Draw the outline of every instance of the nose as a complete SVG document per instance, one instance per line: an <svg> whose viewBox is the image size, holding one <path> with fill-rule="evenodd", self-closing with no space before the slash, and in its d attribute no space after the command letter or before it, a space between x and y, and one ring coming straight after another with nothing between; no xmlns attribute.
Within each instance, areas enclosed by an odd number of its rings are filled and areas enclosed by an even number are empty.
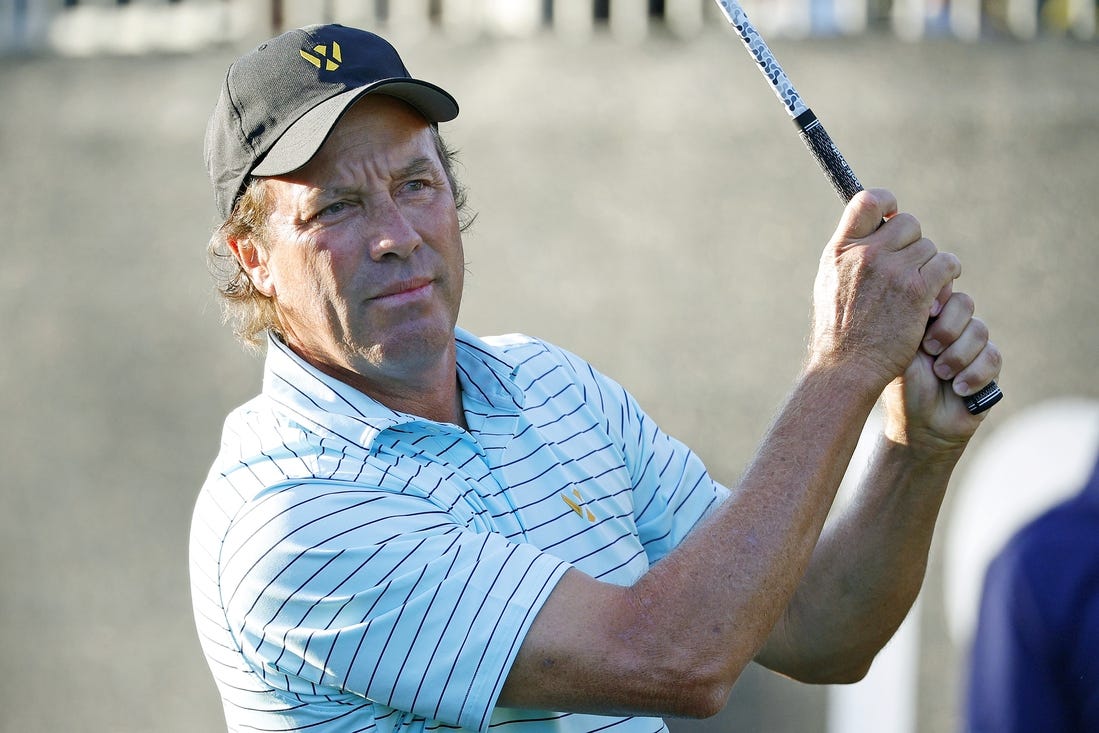
<svg viewBox="0 0 1099 733"><path fill-rule="evenodd" d="M370 239L370 254L372 259L379 261L387 257L404 259L410 256L422 242L420 235L396 202L387 196L384 201L376 202L370 213L373 223Z"/></svg>

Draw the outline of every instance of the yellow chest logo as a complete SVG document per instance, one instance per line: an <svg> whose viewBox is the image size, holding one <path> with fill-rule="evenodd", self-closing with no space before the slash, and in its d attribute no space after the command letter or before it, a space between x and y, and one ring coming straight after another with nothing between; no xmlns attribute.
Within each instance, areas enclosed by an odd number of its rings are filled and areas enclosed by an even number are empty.
<svg viewBox="0 0 1099 733"><path fill-rule="evenodd" d="M596 518L592 511L585 505L585 501L578 489L574 489L572 493L575 498L575 501L565 494L561 495L562 500L579 516L586 519L590 522L594 522Z"/></svg>
<svg viewBox="0 0 1099 733"><path fill-rule="evenodd" d="M322 68L327 71L333 71L339 68L342 61L342 53L338 42L333 41L329 50L327 46L323 44L316 45L312 48L313 53L303 50L299 51L301 57L315 66L319 69Z"/></svg>

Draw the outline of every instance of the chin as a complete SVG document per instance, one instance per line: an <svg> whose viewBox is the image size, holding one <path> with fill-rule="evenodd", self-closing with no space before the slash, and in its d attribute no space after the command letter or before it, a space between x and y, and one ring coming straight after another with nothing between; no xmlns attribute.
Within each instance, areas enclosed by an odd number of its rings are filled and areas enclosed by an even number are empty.
<svg viewBox="0 0 1099 733"><path fill-rule="evenodd" d="M386 334L386 338L374 341L362 352L369 363L391 374L393 369L414 370L437 364L439 359L453 352L454 334L454 322L434 322L428 323L406 324L405 328L392 330Z"/></svg>

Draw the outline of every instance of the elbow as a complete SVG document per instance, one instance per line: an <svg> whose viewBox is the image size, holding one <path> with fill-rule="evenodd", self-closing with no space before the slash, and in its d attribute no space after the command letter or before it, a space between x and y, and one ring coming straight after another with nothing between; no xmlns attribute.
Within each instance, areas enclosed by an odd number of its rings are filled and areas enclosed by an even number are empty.
<svg viewBox="0 0 1099 733"><path fill-rule="evenodd" d="M666 714L674 717L692 719L704 719L713 717L721 712L727 703L732 687L716 686L703 686L682 682L677 687L677 695L672 707Z"/></svg>
<svg viewBox="0 0 1099 733"><path fill-rule="evenodd" d="M857 683L863 680L870 670L872 660L868 660L864 663L854 664L831 670L830 670L826 678L819 681L818 684L825 684L844 685Z"/></svg>
<svg viewBox="0 0 1099 733"><path fill-rule="evenodd" d="M871 668L874 655L840 659L834 658L826 661L822 661L794 670L786 670L782 672L793 679L806 684L825 685L844 685L858 683L865 678Z"/></svg>
<svg viewBox="0 0 1099 733"><path fill-rule="evenodd" d="M716 716L726 707L733 686L715 685L695 690L691 697L689 706L682 712L681 716L694 719L706 719Z"/></svg>
<svg viewBox="0 0 1099 733"><path fill-rule="evenodd" d="M669 712L672 716L694 719L705 719L717 715L725 708L739 674L740 669L734 670L727 667L707 671L705 665L700 665L683 672L674 683L675 695L675 710Z"/></svg>
<svg viewBox="0 0 1099 733"><path fill-rule="evenodd" d="M700 673L696 667L691 673L685 673L675 685L676 692L674 710L668 711L671 716L693 719L706 719L720 714L726 706L739 674L732 672L727 668L711 674ZM872 666L873 657L853 659L826 665L817 665L789 676L804 684L835 685L854 684L864 679Z"/></svg>

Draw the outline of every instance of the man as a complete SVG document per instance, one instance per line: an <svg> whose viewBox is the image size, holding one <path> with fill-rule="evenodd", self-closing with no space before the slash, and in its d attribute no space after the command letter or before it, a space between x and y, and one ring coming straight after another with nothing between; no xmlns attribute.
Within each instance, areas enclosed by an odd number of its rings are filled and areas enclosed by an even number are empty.
<svg viewBox="0 0 1099 733"><path fill-rule="evenodd" d="M967 413L960 398L997 376L1000 359L968 297L951 289L960 263L937 249L885 191L865 192L850 203L821 261L808 359L752 462L731 492L710 478L697 455L659 430L624 389L574 355L525 335L483 340L456 327L463 277L460 194L436 125L457 116L457 104L443 89L411 78L394 49L375 35L337 26L313 26L274 38L231 66L207 133L207 160L223 224L212 241L228 271L222 285L244 337L267 339L263 393L228 416L220 453L196 506L191 547L194 606L200 635L232 729L343 731L505 726L566 731L663 731L660 715L709 716L720 710L741 670L752 660L804 681L841 682L859 679L904 617L922 581L932 529L951 471L981 419ZM866 418L883 391L887 425L856 503L822 533L826 516Z"/></svg>

